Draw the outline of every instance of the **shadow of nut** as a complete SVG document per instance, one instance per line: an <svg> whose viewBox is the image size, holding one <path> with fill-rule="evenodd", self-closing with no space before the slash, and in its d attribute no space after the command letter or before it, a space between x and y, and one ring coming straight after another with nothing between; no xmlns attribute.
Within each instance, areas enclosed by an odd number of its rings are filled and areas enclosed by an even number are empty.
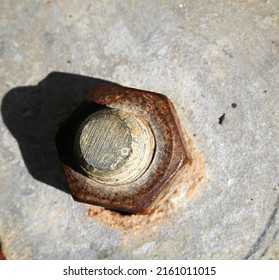
<svg viewBox="0 0 279 280"><path fill-rule="evenodd" d="M102 206L106 208L122 212L148 214L172 194L180 180L184 177L191 160L187 152L180 128L179 122L173 105L167 97L161 94L123 87L119 85L103 84L88 94L86 98L64 123L56 135L56 144L71 194L76 200L87 203Z"/></svg>

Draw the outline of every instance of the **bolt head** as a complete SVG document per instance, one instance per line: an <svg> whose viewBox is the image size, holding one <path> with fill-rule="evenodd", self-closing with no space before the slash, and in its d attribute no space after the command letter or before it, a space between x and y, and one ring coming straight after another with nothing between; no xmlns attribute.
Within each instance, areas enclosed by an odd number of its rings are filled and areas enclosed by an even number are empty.
<svg viewBox="0 0 279 280"><path fill-rule="evenodd" d="M64 170L71 194L77 200L91 204L99 205L109 209L131 213L150 213L155 207L172 193L187 170L192 161L188 154L174 106L168 98L161 94L124 87L119 85L103 84L88 94L85 99L66 121L59 130L56 137L57 148Z"/></svg>

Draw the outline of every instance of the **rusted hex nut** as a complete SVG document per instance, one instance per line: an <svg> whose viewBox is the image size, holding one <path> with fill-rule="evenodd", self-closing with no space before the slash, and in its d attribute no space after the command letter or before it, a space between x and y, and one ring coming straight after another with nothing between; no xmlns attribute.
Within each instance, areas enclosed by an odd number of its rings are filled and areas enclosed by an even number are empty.
<svg viewBox="0 0 279 280"><path fill-rule="evenodd" d="M81 105L75 110L58 131L56 141L58 151L72 196L77 200L91 204L102 206L108 209L131 213L150 213L159 203L163 201L174 191L178 182L183 176L191 160L187 153L185 144L183 140L175 110L170 100L165 96L161 94L123 87L119 85L103 84L89 93Z"/></svg>

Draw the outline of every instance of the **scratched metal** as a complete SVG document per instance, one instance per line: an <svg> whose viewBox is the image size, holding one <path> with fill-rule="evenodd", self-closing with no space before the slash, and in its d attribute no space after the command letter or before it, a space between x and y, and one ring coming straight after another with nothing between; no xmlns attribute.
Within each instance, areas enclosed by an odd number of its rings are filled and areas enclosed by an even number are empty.
<svg viewBox="0 0 279 280"><path fill-rule="evenodd" d="M11 259L140 259L144 258L223 259L279 259L279 253L279 110L279 4L277 0L259 1L149 1L107 1L100 1L13 1L0 1L0 95L2 99L0 131L0 237L4 254ZM185 198L178 201L175 218L167 220L149 229L137 223L138 234L130 233L93 219L88 219L85 205L73 200L66 190L65 182L56 151L54 137L59 126L80 102L88 90L100 82L99 78L128 86L163 93L171 99L181 116L182 122L192 136L196 148L203 154L207 168L207 178L189 200Z"/></svg>

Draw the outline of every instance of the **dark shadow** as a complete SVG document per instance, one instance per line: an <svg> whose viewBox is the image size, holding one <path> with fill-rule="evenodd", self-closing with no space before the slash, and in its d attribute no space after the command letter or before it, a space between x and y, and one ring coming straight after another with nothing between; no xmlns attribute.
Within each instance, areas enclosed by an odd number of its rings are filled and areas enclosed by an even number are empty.
<svg viewBox="0 0 279 280"><path fill-rule="evenodd" d="M1 109L4 122L18 142L24 161L31 175L36 179L63 191L69 193L58 156L55 143L55 136L59 128L74 110L82 101L86 94L101 84L110 82L99 79L73 74L52 72L36 86L17 87L9 91L5 96L2 103Z"/></svg>

